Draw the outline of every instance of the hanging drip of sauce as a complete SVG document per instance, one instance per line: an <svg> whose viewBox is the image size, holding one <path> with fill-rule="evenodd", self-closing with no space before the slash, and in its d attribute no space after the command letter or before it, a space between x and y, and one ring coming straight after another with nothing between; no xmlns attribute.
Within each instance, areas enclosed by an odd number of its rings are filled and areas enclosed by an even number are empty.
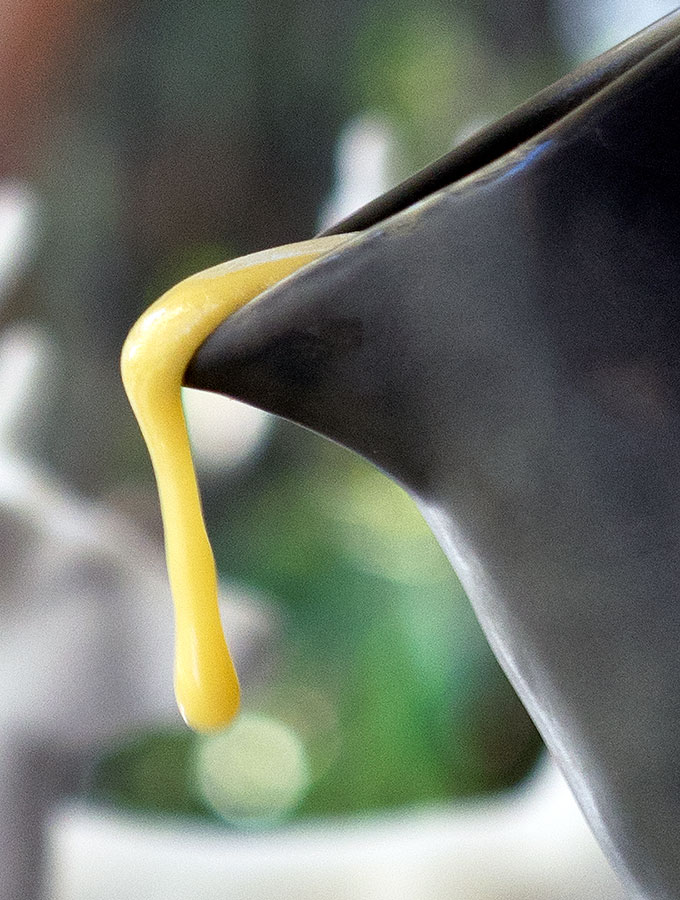
<svg viewBox="0 0 680 900"><path fill-rule="evenodd" d="M336 249L351 236L344 234L278 247L224 263L186 279L166 293L141 316L128 335L122 351L121 370L125 389L148 447L158 486L165 538L166 559L175 612L175 695L185 721L197 731L212 731L222 728L234 717L239 705L239 684L224 637L219 614L216 569L204 522L181 398L181 386L185 370L196 350L219 324L259 294L303 266Z"/></svg>

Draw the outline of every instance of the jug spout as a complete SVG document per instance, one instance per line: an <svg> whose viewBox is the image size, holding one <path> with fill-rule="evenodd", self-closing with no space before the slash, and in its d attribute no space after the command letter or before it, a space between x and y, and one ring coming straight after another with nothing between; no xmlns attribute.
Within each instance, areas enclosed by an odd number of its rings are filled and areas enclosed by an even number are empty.
<svg viewBox="0 0 680 900"><path fill-rule="evenodd" d="M297 422L361 453L397 479L410 483L420 483L425 476L427 449L422 447L422 423L418 425L423 405L419 399L425 373L421 362L408 358L414 353L410 313L417 302L401 289L390 291L389 284L399 273L390 243L378 232L358 236L332 254L308 266L234 315L204 343L187 370L185 384L221 392Z"/></svg>
<svg viewBox="0 0 680 900"><path fill-rule="evenodd" d="M186 372L185 383L229 394L314 429L366 456L412 492L462 580L491 644L569 781L604 849L636 897L663 900L680 897L680 764L680 669L678 662L680 559L680 165L680 13L617 50L603 82L593 64L566 107L534 121L538 129L516 143L491 129L498 156L482 142L454 158L450 184L417 179L341 226L361 230L333 253L304 268L228 318L200 348Z"/></svg>

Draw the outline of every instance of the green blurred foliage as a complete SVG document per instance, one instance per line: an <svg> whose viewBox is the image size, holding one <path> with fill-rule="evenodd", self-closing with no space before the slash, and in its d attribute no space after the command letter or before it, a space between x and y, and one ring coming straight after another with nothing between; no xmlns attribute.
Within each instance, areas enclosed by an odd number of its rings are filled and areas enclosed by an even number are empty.
<svg viewBox="0 0 680 900"><path fill-rule="evenodd" d="M102 757L97 764L91 791L92 798L129 811L168 816L211 818L210 808L201 801L194 790L189 775L195 735L188 730L168 729L147 732L127 737Z"/></svg>
<svg viewBox="0 0 680 900"><path fill-rule="evenodd" d="M449 9L430 3L419 4L416 15L410 6L404 5L395 12L392 4L378 3L367 9L357 42L355 76L359 106L382 111L392 119L409 150L409 168L415 168L425 164L450 149L457 131L468 124L484 120L489 111L480 106L478 84L488 85L488 57L469 23Z"/></svg>
<svg viewBox="0 0 680 900"><path fill-rule="evenodd" d="M484 17L475 16L465 3L459 5L428 0L415 6L410 3L397 4L383 0L364 7L358 30L353 71L353 91L359 108L381 111L394 123L405 146L408 169L400 174L405 177L449 150L461 136L503 114L549 82L559 69L552 45L536 48L531 43L518 59L499 51Z"/></svg>
<svg viewBox="0 0 680 900"><path fill-rule="evenodd" d="M450 566L410 498L373 467L356 456L310 434L296 435L295 444L304 446L304 474L291 465L253 496L238 524L229 522L214 539L219 569L279 600L287 612L289 645L299 657L288 665L295 682L316 685L337 712L339 747L334 761L302 805L302 813L351 812L425 802L500 788L520 777L532 762L539 745L536 733L493 657L463 591Z"/></svg>

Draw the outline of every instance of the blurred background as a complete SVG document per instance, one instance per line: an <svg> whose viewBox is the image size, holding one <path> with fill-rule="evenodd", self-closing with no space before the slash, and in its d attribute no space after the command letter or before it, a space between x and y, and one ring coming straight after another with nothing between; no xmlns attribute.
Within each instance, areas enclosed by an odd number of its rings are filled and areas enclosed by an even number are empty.
<svg viewBox="0 0 680 900"><path fill-rule="evenodd" d="M584 60L642 28L677 5L659 0L373 0L257 2L140 0L3 0L0 35L0 898L214 897L438 897L604 898L619 892L553 772L542 770L540 740L488 649L458 582L407 496L361 460L315 436L227 400L187 391L185 399L207 518L223 585L224 617L243 683L243 712L231 732L199 739L181 724L172 700L172 613L163 564L160 522L150 463L119 383L118 354L128 329L145 307L180 278L230 257L308 237L390 187ZM346 830L364 828L354 845Z"/></svg>

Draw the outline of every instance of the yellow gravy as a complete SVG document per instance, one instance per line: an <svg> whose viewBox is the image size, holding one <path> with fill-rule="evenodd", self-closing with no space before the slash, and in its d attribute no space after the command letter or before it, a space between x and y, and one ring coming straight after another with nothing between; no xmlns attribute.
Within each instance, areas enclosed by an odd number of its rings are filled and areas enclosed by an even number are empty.
<svg viewBox="0 0 680 900"><path fill-rule="evenodd" d="M349 238L346 234L277 247L221 264L186 279L167 292L144 313L131 330L122 350L121 369L125 389L148 447L158 487L164 529L167 564L175 611L175 695L184 720L197 731L211 731L224 727L235 715L239 702L239 684L224 637L219 616L216 567L203 520L200 498L181 400L181 386L185 370L196 350L220 323L266 289L307 264L332 251Z"/></svg>

